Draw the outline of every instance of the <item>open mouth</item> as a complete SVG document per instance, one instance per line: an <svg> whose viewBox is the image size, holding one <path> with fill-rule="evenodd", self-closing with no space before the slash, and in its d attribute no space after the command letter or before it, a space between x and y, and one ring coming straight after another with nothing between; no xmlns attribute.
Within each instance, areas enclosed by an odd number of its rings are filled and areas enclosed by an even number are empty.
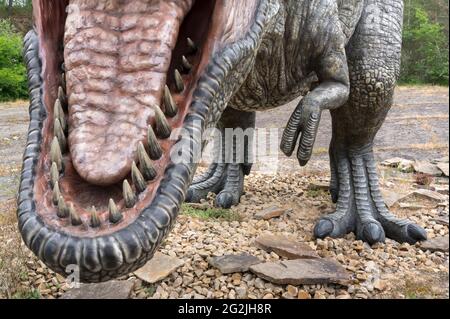
<svg viewBox="0 0 450 319"><path fill-rule="evenodd" d="M31 121L28 146L25 153L18 212L20 229L26 243L47 265L57 272L64 273L68 265L78 265L82 281L104 281L139 268L150 258L173 224L195 169L190 151L188 161L175 165L170 157L176 145L202 143L189 137L181 137L178 132L196 120L201 121L197 129L200 133L208 123L209 110L215 99L228 97L232 92L223 92L228 73L246 54L227 57L228 64L218 65L217 60L221 52L256 26L260 35L262 27L254 22L264 18L257 15L262 6L259 0L246 0L246 9L239 8L241 1L209 0L153 0L149 1L105 0L75 0L55 1L33 0L36 29L25 38L25 54L28 65L31 101Z"/></svg>

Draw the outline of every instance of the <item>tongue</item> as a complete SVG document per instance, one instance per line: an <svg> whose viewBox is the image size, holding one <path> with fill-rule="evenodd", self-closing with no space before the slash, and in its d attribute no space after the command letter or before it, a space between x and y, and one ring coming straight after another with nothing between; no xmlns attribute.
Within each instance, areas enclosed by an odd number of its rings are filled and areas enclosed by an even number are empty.
<svg viewBox="0 0 450 319"><path fill-rule="evenodd" d="M137 148L139 141L145 141L148 126L154 115L153 107L160 104L162 94L181 22L191 7L194 0L114 0L71 0L66 25L64 56L65 60L67 91L69 99L69 145L74 167L82 178L95 185L110 185L121 181L130 173L132 163L137 157Z"/></svg>

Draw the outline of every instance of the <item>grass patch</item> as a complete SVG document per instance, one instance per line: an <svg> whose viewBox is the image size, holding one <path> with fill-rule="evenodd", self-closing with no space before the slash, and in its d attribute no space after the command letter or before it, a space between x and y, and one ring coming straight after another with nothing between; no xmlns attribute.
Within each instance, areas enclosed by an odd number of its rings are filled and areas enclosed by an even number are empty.
<svg viewBox="0 0 450 319"><path fill-rule="evenodd" d="M183 204L181 210L181 214L187 216L194 217L205 220L210 219L214 219L230 221L241 221L241 216L237 213L230 210L223 209L207 208L203 209L195 208L187 204Z"/></svg>
<svg viewBox="0 0 450 319"><path fill-rule="evenodd" d="M12 299L40 299L41 297L39 290L35 289L32 289L28 291L22 291L18 292L13 295Z"/></svg>

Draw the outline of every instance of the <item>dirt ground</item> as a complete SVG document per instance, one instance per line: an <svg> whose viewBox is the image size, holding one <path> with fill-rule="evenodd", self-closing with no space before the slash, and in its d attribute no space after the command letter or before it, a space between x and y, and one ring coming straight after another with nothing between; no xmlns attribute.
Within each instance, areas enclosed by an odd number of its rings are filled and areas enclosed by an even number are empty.
<svg viewBox="0 0 450 319"><path fill-rule="evenodd" d="M309 242L322 256L336 258L355 275L355 283L349 287L314 286L294 288L304 291L312 297L336 298L340 296L348 296L352 298L378 298L395 297L399 298L436 297L448 298L448 253L423 253L417 247L400 245L392 241L374 248L368 247L350 237L340 240L315 241L311 236L311 231L316 218L333 209L328 194L307 191L309 183L328 181L328 159L327 150L331 134L330 114L324 114L312 161L306 168L299 168L297 161L280 156L277 171L271 176L258 174L259 165L255 165L255 172L245 181L248 189L241 205L232 209L241 215L240 221L226 222L210 220L204 221L183 215L161 251L174 254L186 262L184 267L157 286L148 287L140 281L132 295L139 298L176 297L192 298L201 297L231 298L244 289L247 297L261 298L270 295L276 298L284 296L288 288L264 283L258 288L252 287L259 280L247 274L234 289L232 277L219 276L209 284L202 273L207 270L203 258L217 253L244 252L260 254L250 243L259 232L290 233L300 240ZM447 87L401 87L396 91L395 104L376 140L377 159L382 160L396 156L412 159L436 159L448 155L449 141L449 96ZM3 232L0 241L21 246L15 223L15 197L19 181L22 154L25 145L28 122L28 107L26 102L0 104L0 225ZM18 269L9 281L15 280L36 288L32 294L22 297L33 297L36 290L41 297L58 297L65 291L64 286L26 250L12 250L10 268ZM404 217L409 217L432 232L433 237L448 234L448 226L438 225L434 220L442 215L448 219L448 196L446 207L416 209L412 211L402 209L394 211ZM294 102L281 108L258 114L256 127L283 129L297 103ZM258 210L274 204L291 209L295 212L280 219L263 223L253 221L252 215ZM403 278L383 289L375 289L368 278L364 278L368 264L373 265L374 261L381 272L379 276L385 282L393 282L397 278ZM382 186L393 190L413 188L413 175L399 178L382 178ZM280 257L262 254L263 259L272 260ZM0 282L0 287L9 284L5 276ZM179 282L182 277L182 283L175 290L173 282ZM214 242L225 233L231 236ZM435 181L448 185L448 179ZM198 250L205 251L198 256Z"/></svg>

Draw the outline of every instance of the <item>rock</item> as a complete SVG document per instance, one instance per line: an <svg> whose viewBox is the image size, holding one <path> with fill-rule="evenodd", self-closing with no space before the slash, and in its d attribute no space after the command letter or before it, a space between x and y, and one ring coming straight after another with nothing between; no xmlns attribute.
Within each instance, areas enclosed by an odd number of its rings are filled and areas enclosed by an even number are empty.
<svg viewBox="0 0 450 319"><path fill-rule="evenodd" d="M449 218L448 216L446 217L439 217L431 220L441 225L448 226L449 226Z"/></svg>
<svg viewBox="0 0 450 319"><path fill-rule="evenodd" d="M410 160L404 159L399 157L395 157L387 160L381 163L381 165L389 167L397 168L404 172L412 171L414 162Z"/></svg>
<svg viewBox="0 0 450 319"><path fill-rule="evenodd" d="M437 166L442 172L444 175L448 177L449 175L449 163L438 163Z"/></svg>
<svg viewBox="0 0 450 319"><path fill-rule="evenodd" d="M443 195L437 192L431 190L425 189L420 189L413 192L409 195L406 197L415 196L427 199L433 201L438 202L442 202L446 200L446 197Z"/></svg>
<svg viewBox="0 0 450 319"><path fill-rule="evenodd" d="M321 284L334 283L343 284L347 283L350 279L349 273L339 264L328 259L298 259L288 261L263 263L256 265L250 267L250 270L259 277L273 283L283 285L295 285L293 286L304 285Z"/></svg>
<svg viewBox="0 0 450 319"><path fill-rule="evenodd" d="M313 191L329 191L330 185L329 183L321 182L313 182L309 184L308 189L308 190Z"/></svg>
<svg viewBox="0 0 450 319"><path fill-rule="evenodd" d="M260 220L268 220L279 217L286 213L286 210L275 206L261 211L256 214L255 215L255 219Z"/></svg>
<svg viewBox="0 0 450 319"><path fill-rule="evenodd" d="M413 165L415 172L420 173L421 173L433 176L442 176L442 171L435 165L429 162L425 161L415 161Z"/></svg>
<svg viewBox="0 0 450 319"><path fill-rule="evenodd" d="M252 256L248 254L242 254L240 255L229 255L218 257L210 258L209 263L210 265L220 270L222 274L227 274L243 272L247 272L251 266L261 263L261 261L259 258Z"/></svg>
<svg viewBox="0 0 450 319"><path fill-rule="evenodd" d="M61 299L127 299L129 298L134 286L134 281L110 281L105 283L93 284L81 284L79 288L75 288L68 291L61 296Z"/></svg>
<svg viewBox="0 0 450 319"><path fill-rule="evenodd" d="M428 250L432 252L449 252L449 235L447 235L443 237L434 238L421 243L420 248L425 251Z"/></svg>
<svg viewBox="0 0 450 319"><path fill-rule="evenodd" d="M379 291L383 291L385 290L387 286L387 282L383 280L379 279L377 279L373 284L374 289L375 289Z"/></svg>
<svg viewBox="0 0 450 319"><path fill-rule="evenodd" d="M158 282L164 279L184 264L184 261L177 258L171 257L158 252L157 252L151 260L144 266L135 272L135 275L142 280L150 284Z"/></svg>
<svg viewBox="0 0 450 319"><path fill-rule="evenodd" d="M298 293L297 298L300 299L304 300L311 299L311 295L309 294L310 293L304 290L300 290Z"/></svg>
<svg viewBox="0 0 450 319"><path fill-rule="evenodd" d="M267 235L262 235L256 239L255 243L257 247L266 251L269 253L273 252L280 256L290 259L315 258L319 258L319 256L310 246L305 243L295 241L283 236Z"/></svg>
<svg viewBox="0 0 450 319"><path fill-rule="evenodd" d="M386 205L390 208L394 206L400 201L407 196L407 195L384 189L382 189L382 194L385 201Z"/></svg>

